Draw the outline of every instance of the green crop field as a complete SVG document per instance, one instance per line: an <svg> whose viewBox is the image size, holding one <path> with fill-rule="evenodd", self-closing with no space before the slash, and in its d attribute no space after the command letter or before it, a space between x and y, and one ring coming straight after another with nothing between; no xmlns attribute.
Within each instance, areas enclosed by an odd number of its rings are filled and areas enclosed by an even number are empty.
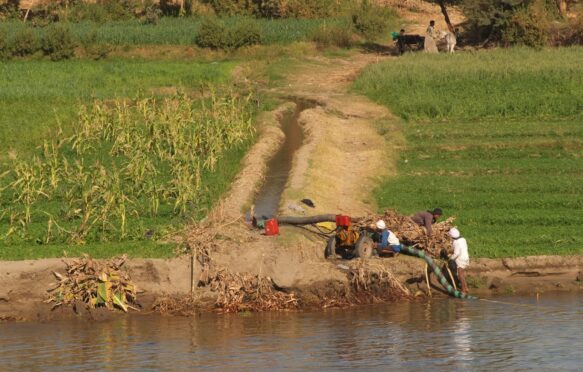
<svg viewBox="0 0 583 372"><path fill-rule="evenodd" d="M69 131L81 104L87 104L93 99L111 99L154 94L179 87L189 90L197 90L206 84L227 82L234 63L229 62L213 63L202 63L179 61L155 61L149 60L139 61L110 59L105 61L75 60L59 62L30 60L24 61L10 61L0 64L0 79L2 86L0 93L0 163L6 160L9 152L19 153L28 151L42 144L42 140L61 123L64 130Z"/></svg>
<svg viewBox="0 0 583 372"><path fill-rule="evenodd" d="M142 24L139 20L111 21L100 23L86 21L69 24L75 39L83 43L88 41L113 45L194 45L194 41L201 23L201 19L195 18L173 18L165 17L160 20L158 24ZM262 31L262 44L288 44L293 42L308 41L317 29L324 24L342 24L348 21L344 18L320 19L258 19L254 20L259 26ZM21 22L12 21L0 24L0 31L5 30L9 34L18 32L26 26ZM236 17L224 19L227 25L237 21ZM39 35L43 32L42 28L35 29Z"/></svg>
<svg viewBox="0 0 583 372"><path fill-rule="evenodd" d="M0 160L0 259L19 259L77 255L84 251L95 257L109 257L124 252L135 257L168 257L176 249L173 245L157 243L185 224L202 217L228 187L239 168L240 160L253 140L252 116L256 109L253 98L227 88L234 62L206 63L167 61L142 61L124 60L51 62L50 61L9 61L0 67L0 78L4 83L0 95L0 142L3 149ZM196 98L202 92L205 98Z"/></svg>
<svg viewBox="0 0 583 372"><path fill-rule="evenodd" d="M404 119L398 126L407 140L398 160L398 174L384 181L376 192L380 209L394 208L404 214L438 206L444 209L446 216L457 216L456 223L469 242L471 255L479 257L505 257L548 254L583 254L583 171L583 67L579 62L583 56L583 48L541 51L518 49L449 56L412 55L368 68L356 82L355 89L386 105Z"/></svg>

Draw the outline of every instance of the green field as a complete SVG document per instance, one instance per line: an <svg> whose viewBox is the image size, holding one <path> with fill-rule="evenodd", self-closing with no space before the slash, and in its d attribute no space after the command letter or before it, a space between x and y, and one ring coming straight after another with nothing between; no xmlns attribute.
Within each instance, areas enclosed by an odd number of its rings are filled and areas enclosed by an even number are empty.
<svg viewBox="0 0 583 372"><path fill-rule="evenodd" d="M75 40L85 43L90 41L102 44L119 45L193 45L202 20L198 18L176 18L164 17L156 24L142 24L139 20L109 21L102 23L98 23L86 21L70 24ZM308 41L319 27L324 24L345 24L348 20L344 18L320 19L254 19L262 31L262 44L288 44L293 42ZM26 26L21 22L15 21L0 23L0 31L6 30L8 34L15 33ZM237 17L225 18L227 26L237 21ZM43 32L43 28L36 28L39 37Z"/></svg>
<svg viewBox="0 0 583 372"><path fill-rule="evenodd" d="M85 252L95 257L106 257L125 252L134 257L169 257L176 247L158 243L185 224L205 216L208 210L228 188L240 165L240 160L254 139L247 128L256 109L252 101L246 102L247 92L240 96L228 87L234 62L205 63L168 61L101 60L100 61L77 60L64 62L34 61L11 61L0 66L0 77L5 84L0 92L0 140L3 150L0 159L0 259L18 259L62 256L65 250L70 256ZM85 114L79 115L82 106L88 107ZM115 103L124 101L126 106L117 107ZM205 99L196 98L203 91ZM64 131L58 134L58 123ZM187 98L177 91L193 97Z"/></svg>
<svg viewBox="0 0 583 372"><path fill-rule="evenodd" d="M583 67L579 62L583 56L583 48L541 51L518 49L449 56L412 55L368 68L356 82L355 89L384 104L406 120L398 124L407 142L398 159L398 175L384 181L376 192L380 209L394 208L404 214L438 206L444 209L446 216L457 216L456 223L469 242L471 255L478 257L505 257L547 254L583 254L583 187L583 115Z"/></svg>
<svg viewBox="0 0 583 372"><path fill-rule="evenodd" d="M164 93L166 88L173 90L177 87L182 87L187 90L197 90L206 84L227 82L232 68L235 64L231 62L203 63L180 61L162 61L148 60L138 61L123 59L110 59L105 61L75 60L59 62L28 60L24 61L11 61L0 63L0 79L3 83L0 92L0 146L3 150L0 154L0 163L5 162L9 151L18 153L27 152L39 145L60 122L64 130L68 131L76 117L81 104L87 104L93 99L111 99Z"/></svg>

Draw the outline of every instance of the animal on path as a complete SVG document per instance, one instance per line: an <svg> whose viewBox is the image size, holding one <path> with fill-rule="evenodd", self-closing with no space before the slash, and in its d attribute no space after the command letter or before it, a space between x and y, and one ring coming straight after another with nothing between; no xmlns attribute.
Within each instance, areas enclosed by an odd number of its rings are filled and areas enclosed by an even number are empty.
<svg viewBox="0 0 583 372"><path fill-rule="evenodd" d="M441 39L445 39L447 46L447 52L453 54L457 41L455 34L449 31L441 31L440 33L440 37Z"/></svg>

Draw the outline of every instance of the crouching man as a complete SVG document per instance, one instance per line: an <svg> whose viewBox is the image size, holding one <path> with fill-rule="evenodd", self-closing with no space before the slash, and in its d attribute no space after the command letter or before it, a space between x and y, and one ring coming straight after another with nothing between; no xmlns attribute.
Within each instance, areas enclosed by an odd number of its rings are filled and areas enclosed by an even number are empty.
<svg viewBox="0 0 583 372"><path fill-rule="evenodd" d="M468 294L468 288L466 282L465 275L465 271L470 264L470 260L469 256L467 243L466 239L462 237L458 229L455 227L449 230L449 234L453 240L453 254L448 258L454 262L457 270L457 275L459 279L461 286L462 292Z"/></svg>
<svg viewBox="0 0 583 372"><path fill-rule="evenodd" d="M387 228L386 223L382 220L378 220L375 225L375 233L373 237L373 241L375 242L375 248L376 252L380 255L384 254L388 254L396 256L400 252L402 247L399 240L395 234Z"/></svg>

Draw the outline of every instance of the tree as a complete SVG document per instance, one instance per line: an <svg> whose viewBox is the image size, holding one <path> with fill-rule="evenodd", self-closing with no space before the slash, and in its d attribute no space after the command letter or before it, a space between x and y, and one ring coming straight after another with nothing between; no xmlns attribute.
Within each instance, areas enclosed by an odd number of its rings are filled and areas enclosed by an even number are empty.
<svg viewBox="0 0 583 372"><path fill-rule="evenodd" d="M443 15L448 28L451 33L455 32L455 30L452 24L447 10L447 6L451 6L460 4L463 0L429 0L429 2L436 3L440 8Z"/></svg>
<svg viewBox="0 0 583 372"><path fill-rule="evenodd" d="M567 0L556 0L557 5L559 12L560 13L562 17L566 17L567 13Z"/></svg>

